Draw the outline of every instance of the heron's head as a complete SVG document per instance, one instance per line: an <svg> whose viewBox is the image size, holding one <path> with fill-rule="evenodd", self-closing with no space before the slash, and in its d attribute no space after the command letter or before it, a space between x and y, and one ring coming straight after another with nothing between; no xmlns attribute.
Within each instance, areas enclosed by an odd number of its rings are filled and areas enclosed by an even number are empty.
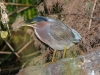
<svg viewBox="0 0 100 75"><path fill-rule="evenodd" d="M47 23L48 19L47 18L40 16L38 16L34 18L27 22L21 23L15 27L17 31L20 27L26 26L33 27L33 28L42 27L46 25L47 25L48 21Z"/></svg>

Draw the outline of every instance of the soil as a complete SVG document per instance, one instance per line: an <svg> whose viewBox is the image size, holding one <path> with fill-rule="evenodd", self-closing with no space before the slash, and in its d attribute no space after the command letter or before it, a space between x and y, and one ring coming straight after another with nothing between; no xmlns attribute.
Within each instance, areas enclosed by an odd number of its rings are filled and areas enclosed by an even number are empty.
<svg viewBox="0 0 100 75"><path fill-rule="evenodd" d="M75 29L81 34L82 38L81 42L79 43L79 47L81 47L82 48L84 52L91 52L92 50L96 50L100 49L100 25L99 21L100 23L100 17L99 19L100 13L99 15L100 11L100 1L97 1L96 6L93 12L93 17L91 17L91 13L93 8L94 2L96 0L44 0L44 3L40 5L37 9L38 9L38 12L42 12L44 15L48 17L48 16L58 19L62 20L63 22L67 24L71 27ZM92 20L92 22L90 26L90 30L89 28L89 24L91 18Z"/></svg>

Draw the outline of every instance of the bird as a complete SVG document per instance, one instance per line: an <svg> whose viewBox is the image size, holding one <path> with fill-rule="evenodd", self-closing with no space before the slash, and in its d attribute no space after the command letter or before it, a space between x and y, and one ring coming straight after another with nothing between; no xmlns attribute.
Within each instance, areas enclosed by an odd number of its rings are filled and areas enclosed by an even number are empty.
<svg viewBox="0 0 100 75"><path fill-rule="evenodd" d="M39 40L48 45L50 48L54 49L54 51L52 61L54 61L54 57L56 52L56 50L65 50L63 56L65 55L66 51L66 49L68 49L76 43L80 42L81 38L82 38L81 36L77 31L66 24L62 22L59 20L58 20L51 18L40 16L36 16L38 17L35 17L28 22L23 23L16 26L16 30L17 29L23 26L29 26L33 28L35 33L35 34Z"/></svg>

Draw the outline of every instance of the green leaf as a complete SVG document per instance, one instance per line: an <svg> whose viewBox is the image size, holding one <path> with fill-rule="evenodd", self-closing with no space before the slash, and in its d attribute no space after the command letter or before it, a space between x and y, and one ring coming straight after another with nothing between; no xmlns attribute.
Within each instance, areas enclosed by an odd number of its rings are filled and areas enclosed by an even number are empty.
<svg viewBox="0 0 100 75"><path fill-rule="evenodd" d="M8 34L8 32L6 31L2 31L1 34L2 39L3 38L7 38Z"/></svg>
<svg viewBox="0 0 100 75"><path fill-rule="evenodd" d="M31 19L32 18L31 15L31 9L28 9L28 18Z"/></svg>

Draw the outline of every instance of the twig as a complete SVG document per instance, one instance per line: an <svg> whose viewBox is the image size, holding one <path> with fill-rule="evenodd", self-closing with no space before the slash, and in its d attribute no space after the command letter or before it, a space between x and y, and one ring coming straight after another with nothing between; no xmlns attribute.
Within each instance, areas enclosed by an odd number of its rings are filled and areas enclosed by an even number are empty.
<svg viewBox="0 0 100 75"><path fill-rule="evenodd" d="M6 5L10 5L21 6L33 6L35 5L29 4L25 4L13 3L3 3Z"/></svg>
<svg viewBox="0 0 100 75"><path fill-rule="evenodd" d="M97 2L97 0L95 0L95 2L91 13L91 17L93 17L94 10ZM92 20L92 18L90 18L89 25L89 31L91 26Z"/></svg>
<svg viewBox="0 0 100 75"><path fill-rule="evenodd" d="M15 52L13 48L8 42L3 39L5 42L9 47L15 54L19 59L21 57Z"/></svg>
<svg viewBox="0 0 100 75"><path fill-rule="evenodd" d="M17 52L18 54L22 52L28 45L32 43L33 39L31 40L25 45Z"/></svg>
<svg viewBox="0 0 100 75"><path fill-rule="evenodd" d="M7 46L6 43L5 45L2 49L1 51L4 51ZM11 41L11 38L8 40Z"/></svg>
<svg viewBox="0 0 100 75"><path fill-rule="evenodd" d="M5 49L7 45L5 45L2 49L1 51L5 51L3 50Z"/></svg>
<svg viewBox="0 0 100 75"><path fill-rule="evenodd" d="M36 55L37 54L41 52L39 51L36 52L25 56L21 57L24 58Z"/></svg>
<svg viewBox="0 0 100 75"><path fill-rule="evenodd" d="M29 8L29 6L22 8L17 11L17 13L18 13Z"/></svg>
<svg viewBox="0 0 100 75"><path fill-rule="evenodd" d="M8 52L0 51L0 54L11 54L11 52Z"/></svg>
<svg viewBox="0 0 100 75"><path fill-rule="evenodd" d="M17 12L18 13L29 8L29 6L27 7L21 8L14 11L7 15L9 16Z"/></svg>

